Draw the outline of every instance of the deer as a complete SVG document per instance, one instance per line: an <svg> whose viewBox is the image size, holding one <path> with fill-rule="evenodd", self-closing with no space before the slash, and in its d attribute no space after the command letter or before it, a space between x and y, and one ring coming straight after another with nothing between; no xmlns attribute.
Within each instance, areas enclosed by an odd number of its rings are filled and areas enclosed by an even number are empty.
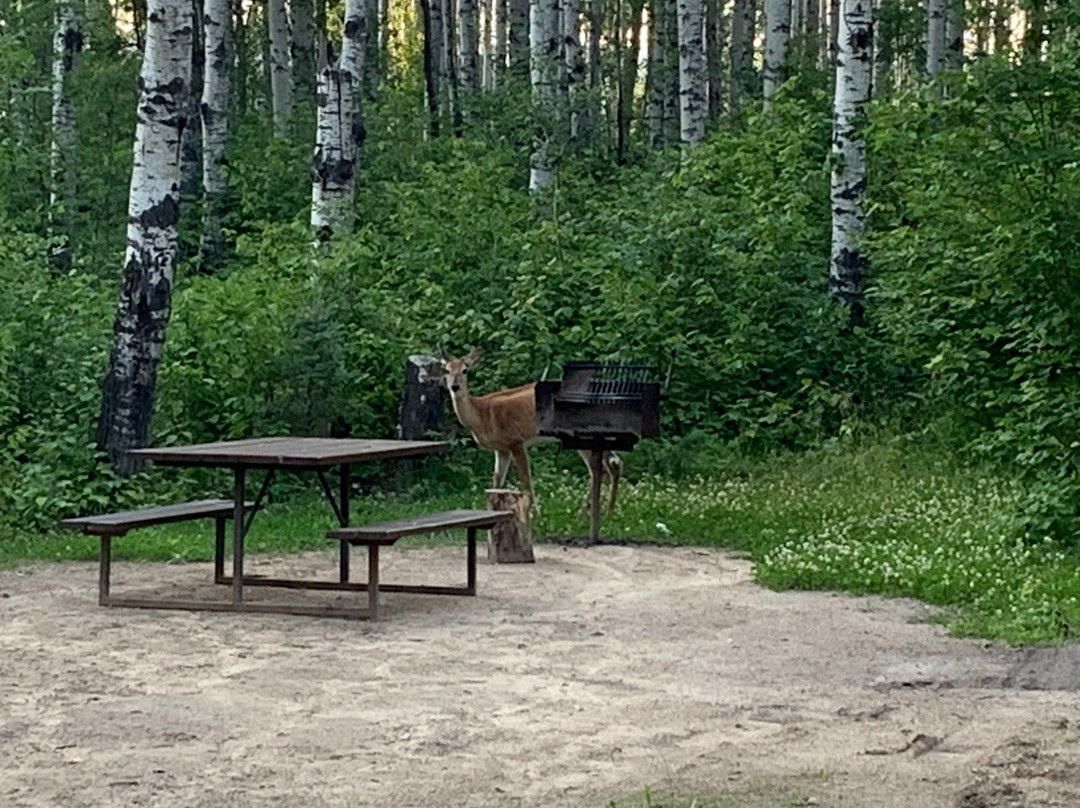
<svg viewBox="0 0 1080 808"><path fill-rule="evenodd" d="M467 385L467 375L470 368L482 359L482 350L474 347L462 358L443 357L439 376L449 392L456 418L472 435L478 445L496 453L492 484L494 488L503 488L512 459L522 490L534 501L527 447L540 442L549 442L555 439L539 435L536 415L535 382L479 396L470 395ZM591 488L596 473L610 478L609 514L614 511L622 462L614 451L603 451L595 462L590 451L581 450L580 454L589 470ZM582 508L587 507L588 496Z"/></svg>

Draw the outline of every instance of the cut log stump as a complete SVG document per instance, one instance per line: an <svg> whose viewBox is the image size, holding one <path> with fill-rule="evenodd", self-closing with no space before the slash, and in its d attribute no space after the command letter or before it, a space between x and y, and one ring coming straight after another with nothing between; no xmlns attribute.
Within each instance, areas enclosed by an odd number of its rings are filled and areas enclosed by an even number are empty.
<svg viewBox="0 0 1080 808"><path fill-rule="evenodd" d="M488 563L531 563L535 561L531 538L531 499L527 494L511 489L487 489L486 494L487 510L512 511L516 518L494 526L489 532L488 541Z"/></svg>

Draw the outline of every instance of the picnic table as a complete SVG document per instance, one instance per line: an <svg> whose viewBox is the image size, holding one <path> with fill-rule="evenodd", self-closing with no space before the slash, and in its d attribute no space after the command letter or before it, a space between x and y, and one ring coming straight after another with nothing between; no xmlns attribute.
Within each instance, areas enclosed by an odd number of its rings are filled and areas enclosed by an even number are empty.
<svg viewBox="0 0 1080 808"><path fill-rule="evenodd" d="M108 514L63 520L59 526L101 537L100 601L102 605L153 608L258 612L355 617L376 617L378 591L426 592L436 594L475 594L475 531L509 519L510 513L485 511L453 511L348 530L350 526L350 466L355 463L394 458L418 458L450 448L442 441L319 438L315 437L272 437L132 450L128 454L164 466L229 468L233 474L232 500L203 500L117 514ZM269 578L244 575L244 540L268 490L271 481L277 471L313 472L340 525L326 536L338 540L340 551L337 582ZM214 581L231 586L231 601L114 598L109 592L109 540L137 527L211 516L216 522ZM434 587L418 585L378 585L378 548L392 543L402 536L453 528L468 529L468 581L464 587ZM250 603L245 600L245 586L271 586L300 589L362 590L368 592L368 608L341 608L304 604ZM363 583L350 583L349 547L360 544L368 548L368 579ZM225 521L232 517L232 575L224 575ZM254 501L247 500L248 472L265 472ZM327 472L338 467L337 492L327 478Z"/></svg>

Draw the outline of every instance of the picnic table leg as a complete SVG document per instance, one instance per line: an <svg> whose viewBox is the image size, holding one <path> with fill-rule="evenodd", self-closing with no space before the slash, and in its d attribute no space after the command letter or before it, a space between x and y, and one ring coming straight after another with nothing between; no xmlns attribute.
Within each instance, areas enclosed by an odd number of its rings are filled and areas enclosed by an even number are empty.
<svg viewBox="0 0 1080 808"><path fill-rule="evenodd" d="M215 518L214 582L219 584L224 582L225 531L225 518L220 516Z"/></svg>
<svg viewBox="0 0 1080 808"><path fill-rule="evenodd" d="M350 482L350 465L344 462L340 467L339 490L338 498L340 527L345 527L349 526L350 517L349 508ZM339 569L339 581L346 584L349 580L350 554L350 546L348 542L340 542Z"/></svg>
<svg viewBox="0 0 1080 808"><path fill-rule="evenodd" d="M243 602L243 543L244 535L245 469L237 466L234 470L234 499L233 522L233 563L232 596L233 603L239 604Z"/></svg>
<svg viewBox="0 0 1080 808"><path fill-rule="evenodd" d="M99 581L99 605L104 606L109 605L110 591L111 544L111 536L103 534L100 538L100 558Z"/></svg>
<svg viewBox="0 0 1080 808"><path fill-rule="evenodd" d="M373 543L368 545L368 607L370 614L370 619L376 619L378 612L379 563L379 544ZM347 545L347 542L342 542L343 547Z"/></svg>
<svg viewBox="0 0 1080 808"><path fill-rule="evenodd" d="M469 595L476 595L476 584L477 572L476 568L477 560L477 549L476 545L477 537L477 528L470 526L467 530L467 583L466 588Z"/></svg>

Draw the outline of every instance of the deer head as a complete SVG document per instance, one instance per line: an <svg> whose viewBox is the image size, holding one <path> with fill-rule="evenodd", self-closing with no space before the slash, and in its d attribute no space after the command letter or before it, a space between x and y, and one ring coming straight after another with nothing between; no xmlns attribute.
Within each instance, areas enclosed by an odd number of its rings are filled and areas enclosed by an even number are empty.
<svg viewBox="0 0 1080 808"><path fill-rule="evenodd" d="M441 379L453 396L467 395L467 387L466 376L469 368L481 360L483 353L481 348L473 347L463 358L452 358L443 353Z"/></svg>

